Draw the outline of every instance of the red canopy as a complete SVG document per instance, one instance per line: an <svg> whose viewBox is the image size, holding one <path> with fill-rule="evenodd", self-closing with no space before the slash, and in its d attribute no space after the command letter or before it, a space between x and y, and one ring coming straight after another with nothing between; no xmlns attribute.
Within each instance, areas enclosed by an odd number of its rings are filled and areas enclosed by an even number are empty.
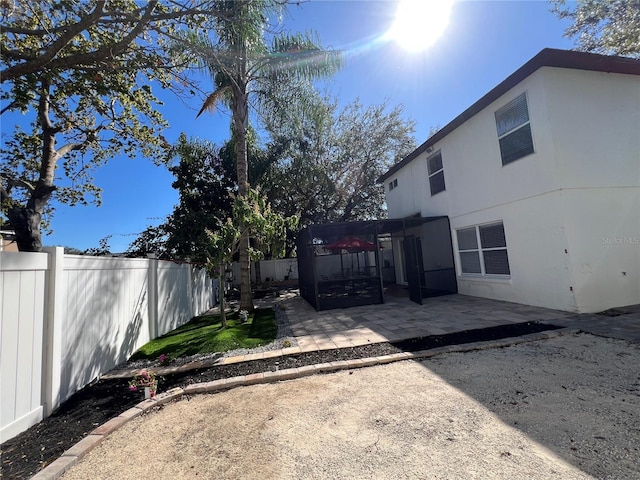
<svg viewBox="0 0 640 480"><path fill-rule="evenodd" d="M325 245L324 244L324 248L331 250L340 250L344 249L354 251L375 251L375 245L372 241L365 240L355 236L349 236L335 242Z"/></svg>

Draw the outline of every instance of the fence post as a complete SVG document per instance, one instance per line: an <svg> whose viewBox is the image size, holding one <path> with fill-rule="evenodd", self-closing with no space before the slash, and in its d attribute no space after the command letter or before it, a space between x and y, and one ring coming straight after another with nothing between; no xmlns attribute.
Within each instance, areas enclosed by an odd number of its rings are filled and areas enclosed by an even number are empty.
<svg viewBox="0 0 640 480"><path fill-rule="evenodd" d="M46 305L44 323L45 337L45 344L43 390L45 417L50 415L60 404L60 395L62 360L62 332L66 291L63 280L64 266L64 247L46 247L42 249L48 254L49 258L46 286Z"/></svg>
<svg viewBox="0 0 640 480"><path fill-rule="evenodd" d="M149 332L150 340L157 338L158 334L158 264L157 255L154 253L148 253L148 283L147 287L148 295L148 308Z"/></svg>

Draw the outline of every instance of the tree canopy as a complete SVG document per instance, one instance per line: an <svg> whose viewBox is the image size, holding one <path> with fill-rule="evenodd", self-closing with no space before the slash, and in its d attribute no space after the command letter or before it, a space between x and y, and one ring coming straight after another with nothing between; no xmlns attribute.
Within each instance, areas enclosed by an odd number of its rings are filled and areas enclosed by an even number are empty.
<svg viewBox="0 0 640 480"><path fill-rule="evenodd" d="M74 204L100 201L100 189L93 184L91 173L95 167L122 153L134 158L138 153L159 162L165 155L166 144L160 132L167 125L158 108L160 104L154 92L159 88L169 88L178 93L189 87L189 79L181 73L183 66L175 62L171 50L173 39L180 28L194 28L223 13L215 7L220 2L200 0L150 0L146 2L131 0L13 0L11 14L4 17L0 29L2 116L21 113L26 120L17 123L13 132L3 131L0 174L0 198L3 215L7 217L15 230L19 250L38 251L41 247L41 225L53 195L62 203Z"/></svg>
<svg viewBox="0 0 640 480"><path fill-rule="evenodd" d="M170 259L188 259L205 265L208 259L207 249L209 244L208 230L215 231L226 223L227 218L231 216L233 201L231 196L235 189L235 182L223 159L219 154L219 148L210 142L198 139L189 139L183 133L169 153L169 159L179 158L178 162L169 168L175 179L171 186L179 192L179 202L165 222L156 227L150 226L130 245L127 254L141 256L154 252L161 258Z"/></svg>
<svg viewBox="0 0 640 480"><path fill-rule="evenodd" d="M415 146L413 121L403 118L403 110L401 106L390 108L386 103L364 107L359 101L355 101L340 109L334 100L325 100L319 104L314 114L301 116L289 127L271 125L269 129L273 139L269 146L271 156L276 159L263 186L275 209L287 215L299 214L301 227L311 224L381 218L385 216L383 187L376 183L379 176L413 150Z"/></svg>
<svg viewBox="0 0 640 480"><path fill-rule="evenodd" d="M570 3L568 7L566 0L550 0L553 5L553 11L562 19L572 20L572 24L565 30L565 36L575 39L579 50L602 54L628 56L640 59L640 0L580 0Z"/></svg>

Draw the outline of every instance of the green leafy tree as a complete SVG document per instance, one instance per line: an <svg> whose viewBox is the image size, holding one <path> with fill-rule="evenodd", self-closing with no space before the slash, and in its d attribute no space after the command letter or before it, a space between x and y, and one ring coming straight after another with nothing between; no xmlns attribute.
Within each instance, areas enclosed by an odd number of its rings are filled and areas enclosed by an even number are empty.
<svg viewBox="0 0 640 480"><path fill-rule="evenodd" d="M158 108L160 103L152 91L152 86L171 89L182 94L190 82L170 52L171 43L180 28L195 28L223 13L216 8L217 2L201 0L186 1L154 0L143 2L132 0L11 0L11 14L4 17L0 26L1 84L2 116L23 114L12 132L3 129L0 173L0 201L3 213L15 230L19 249L23 251L41 250L41 229L45 213L51 213L50 201L53 196L62 203L72 204L99 203L101 190L93 184L91 173L94 168L122 153L134 158L138 153L160 162L166 146L160 133L166 124Z"/></svg>
<svg viewBox="0 0 640 480"><path fill-rule="evenodd" d="M249 113L250 99L254 99L258 110L283 110L292 97L300 101L304 99L295 95L297 85L333 73L341 64L340 54L322 50L309 35L276 35L269 46L264 34L269 31L268 19L273 10L283 3L276 0L247 0L232 2L224 2L229 15L217 18L215 22L215 43L207 36L185 36L184 50L193 54L201 69L209 73L213 79L214 90L206 99L200 112L213 109L221 103L225 103L231 109L233 137L235 144L238 196L245 197L248 193L247 129L249 124ZM251 290L249 254L249 238L240 238L239 254L241 277L241 309L252 311L253 306ZM286 100L274 94L283 91L283 85L288 87Z"/></svg>
<svg viewBox="0 0 640 480"><path fill-rule="evenodd" d="M364 107L358 100L339 110L336 101L325 101L316 109L315 114L302 117L292 125L268 125L273 140L270 145L271 153L278 160L270 171L268 179L264 181L265 191L276 210L284 215L299 215L301 227L312 224L384 218L386 212L384 206L384 187L376 183L378 177L415 148L414 123L403 118L403 110L401 105L391 109L385 104ZM291 248L296 231L289 234Z"/></svg>
<svg viewBox="0 0 640 480"><path fill-rule="evenodd" d="M185 136L181 135L172 153L181 157L180 163L169 169L177 179L171 186L179 192L179 204L175 207L167 226L167 250L177 258L189 258L197 262L206 262L205 252L208 239L205 230L220 225L230 215L232 207L231 193L235 190L235 182L226 167L217 147L209 141L193 139L187 140Z"/></svg>
<svg viewBox="0 0 640 480"><path fill-rule="evenodd" d="M640 0L580 0L568 3L564 0L550 0L553 5L553 11L559 18L571 20L572 24L566 29L565 36L576 39L577 48L584 51L610 55L612 54L640 58Z"/></svg>
<svg viewBox="0 0 640 480"><path fill-rule="evenodd" d="M218 278L219 298L222 328L227 328L225 298L226 280L225 278L227 267L232 261L233 257L237 252L239 244L239 237L240 233L238 228L229 217L225 223L214 230L206 230L209 241L207 251L209 255L206 266L208 272L211 277Z"/></svg>
<svg viewBox="0 0 640 480"><path fill-rule="evenodd" d="M111 256L112 254L110 250L109 240L111 239L112 235L108 235L99 240L99 246L90 248L84 251L83 255L96 256Z"/></svg>
<svg viewBox="0 0 640 480"><path fill-rule="evenodd" d="M139 233L134 241L129 245L125 254L129 257L146 257L151 253L155 254L157 258L166 260L171 258L178 259L169 253L166 245L168 237L167 226L170 216L163 223L157 226L149 226L143 231Z"/></svg>
<svg viewBox="0 0 640 480"><path fill-rule="evenodd" d="M128 248L127 254L131 256L143 256L154 252L162 259L182 259L189 258L198 263L204 263L206 259L206 247L210 241L205 232L208 229L214 231L230 217L233 203L230 193L236 191L235 143L232 138L220 148L207 141L193 138L189 140L183 133L169 153L170 158L180 157L179 164L168 168L176 178L171 186L179 192L179 203L163 223L157 226L150 226L142 232ZM254 129L248 128L248 168L249 178L255 185L260 182L270 165L265 151L257 146Z"/></svg>
<svg viewBox="0 0 640 480"><path fill-rule="evenodd" d="M258 190L250 188L245 196L235 196L232 211L232 215L225 223L214 230L206 229L209 240L207 252L209 256L207 267L211 275L219 277L220 293L220 303L222 323L226 327L226 322L224 302L224 275L227 266L240 251L242 238L248 238L251 246L248 251L250 261L260 259L267 255L274 258L280 257L285 253L286 237L286 231L296 227L298 220L295 216L285 217L275 212L265 197Z"/></svg>
<svg viewBox="0 0 640 480"><path fill-rule="evenodd" d="M65 246L63 247L65 255L66 254L73 255L83 255L84 253L84 251L76 248L75 247Z"/></svg>
<svg viewBox="0 0 640 480"><path fill-rule="evenodd" d="M169 152L169 159L179 157L180 161L169 169L175 177L172 187L179 192L179 202L164 223L156 227L149 227L130 245L127 254L137 256L145 255L155 251L160 258L190 260L199 263L206 263L209 240L206 229L214 231L230 216L233 203L230 194L235 190L235 184L224 160L219 154L219 150L212 142L196 139L188 139L185 134L181 134L176 144Z"/></svg>

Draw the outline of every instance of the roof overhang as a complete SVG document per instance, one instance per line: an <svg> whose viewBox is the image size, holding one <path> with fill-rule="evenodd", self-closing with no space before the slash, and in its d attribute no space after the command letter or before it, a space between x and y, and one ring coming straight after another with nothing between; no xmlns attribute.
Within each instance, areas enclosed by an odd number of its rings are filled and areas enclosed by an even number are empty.
<svg viewBox="0 0 640 480"><path fill-rule="evenodd" d="M343 222L320 224L313 224L306 227L301 231L309 234L310 239L316 238L334 239L351 235L376 235L397 233L402 232L408 229L417 227L423 224L449 218L445 216L422 217L418 215L410 217L393 219L380 219L363 221Z"/></svg>
<svg viewBox="0 0 640 480"><path fill-rule="evenodd" d="M545 48L526 63L427 140L399 162L378 178L377 182L382 183L409 163L489 105L539 69L543 67L552 67L635 75L640 75L640 60L624 57L602 55L582 52Z"/></svg>

